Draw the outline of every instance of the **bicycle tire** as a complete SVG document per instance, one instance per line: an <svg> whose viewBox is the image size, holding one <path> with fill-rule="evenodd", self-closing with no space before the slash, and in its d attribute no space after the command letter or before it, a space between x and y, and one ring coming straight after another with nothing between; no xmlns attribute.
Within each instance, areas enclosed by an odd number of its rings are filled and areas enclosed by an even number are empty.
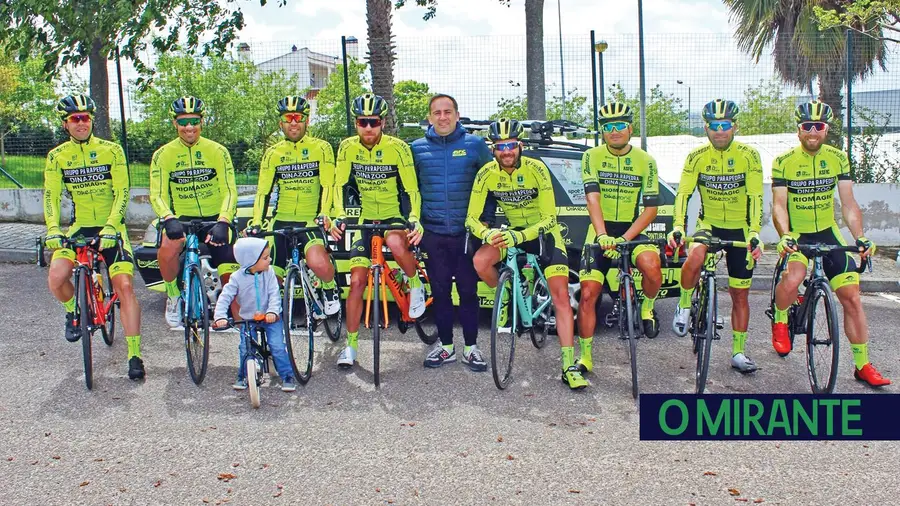
<svg viewBox="0 0 900 506"><path fill-rule="evenodd" d="M290 267L284 277L284 289L282 309L282 321L285 344L295 377L301 384L306 384L310 378L313 364L314 336L314 327L311 315L312 311L310 302L304 288L304 299L306 315L306 324L307 342L300 344L299 339L300 333L297 333L298 341L298 346L294 345L291 332L293 325L292 317L294 305L297 299L293 296L298 282L302 283L299 267L295 265Z"/></svg>
<svg viewBox="0 0 900 506"><path fill-rule="evenodd" d="M376 388L380 387L380 358L381 318L380 287L381 283L380 274L380 268L376 267L373 271L373 304L372 319L373 341L373 369L374 383Z"/></svg>
<svg viewBox="0 0 900 506"><path fill-rule="evenodd" d="M260 387L256 359L251 357L246 360L246 371L248 386L248 390L251 406L255 409L259 408L261 403L260 396Z"/></svg>
<svg viewBox="0 0 900 506"><path fill-rule="evenodd" d="M335 315L328 316L324 321L325 333L332 342L337 342L341 336L341 329L343 325L343 317L342 313L343 309L343 304L341 304L338 311ZM340 296L342 290L340 286L337 282L339 277L336 263L333 257L329 254L329 258L332 264L334 275L334 280L336 284L335 288ZM324 289L319 288L317 295L324 302Z"/></svg>
<svg viewBox="0 0 900 506"><path fill-rule="evenodd" d="M91 281L88 271L84 268L79 268L77 278L77 289L76 293L78 298L76 306L79 312L78 319L81 336L83 356L83 364L85 379L85 383L88 390L92 390L93 384L92 349L90 328L92 324L93 318L90 305L89 290L92 288Z"/></svg>
<svg viewBox="0 0 900 506"><path fill-rule="evenodd" d="M631 365L632 393L633 398L637 399L639 394L638 373L635 327L635 322L633 321L635 317L634 298L634 291L633 282L630 277L625 277L622 284L621 297L625 299L626 307L625 316L628 320L625 326L627 330L629 344L628 346Z"/></svg>
<svg viewBox="0 0 900 506"><path fill-rule="evenodd" d="M191 265L189 272L189 281L183 296L185 348L189 375L196 385L200 385L205 377L208 368L209 346L209 304L198 265Z"/></svg>
<svg viewBox="0 0 900 506"><path fill-rule="evenodd" d="M546 343L547 337L549 333L549 322L553 314L554 308L552 301L534 318L532 325L531 338L534 348L541 349ZM545 278L539 278L534 284L531 295L532 299L532 307L535 308L545 300L550 298L550 293L548 283Z"/></svg>
<svg viewBox="0 0 900 506"><path fill-rule="evenodd" d="M780 277L784 270L785 258L781 258L776 263L775 269L773 273L770 289L770 300L769 307L766 313L773 323L774 322L776 307L776 290Z"/></svg>
<svg viewBox="0 0 900 506"><path fill-rule="evenodd" d="M515 295L513 290L512 271L507 268L502 268L500 274L497 286L495 291L494 306L492 313L491 334L491 351L492 373L496 387L501 390L506 389L511 381L516 339L516 307ZM510 328L509 343L506 347L501 341L501 335L499 331L499 319L504 308L502 303L504 295L508 291L507 323ZM507 346L509 350L509 358L505 360L502 355Z"/></svg>
<svg viewBox="0 0 900 506"><path fill-rule="evenodd" d="M112 346L114 341L115 327L115 316L117 303L109 304L109 308L106 314L106 322L100 329L103 340L107 346ZM99 262L102 283L101 288L104 297L103 304L110 300L114 293L109 275L108 268L105 262Z"/></svg>
<svg viewBox="0 0 900 506"><path fill-rule="evenodd" d="M812 287L808 309L807 344L807 368L811 389L814 394L831 394L834 390L838 373L839 359L840 328L833 294L824 283L815 283ZM819 377L815 359L820 353L815 347L821 344L830 349L831 363L824 385ZM815 332L816 310L820 300L824 305L828 336L827 340L818 339ZM821 354L827 355L830 351L825 351Z"/></svg>
<svg viewBox="0 0 900 506"><path fill-rule="evenodd" d="M717 293L715 289L715 278L711 276L707 278L704 289L706 301L705 304L705 334L703 342L697 357L696 383L695 385L697 394L703 394L705 390L708 377L711 349L712 342L715 338L716 324Z"/></svg>

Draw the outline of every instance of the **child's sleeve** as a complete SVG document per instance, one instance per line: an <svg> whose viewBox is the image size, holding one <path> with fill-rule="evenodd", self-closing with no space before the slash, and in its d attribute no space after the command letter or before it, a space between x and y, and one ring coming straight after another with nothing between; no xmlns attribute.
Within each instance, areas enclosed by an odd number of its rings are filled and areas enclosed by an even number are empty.
<svg viewBox="0 0 900 506"><path fill-rule="evenodd" d="M272 267L270 267L266 274L266 284L268 292L268 296L267 313L272 313L277 315L281 315L282 309L282 301L277 278Z"/></svg>
<svg viewBox="0 0 900 506"><path fill-rule="evenodd" d="M226 283L217 299L214 314L214 321L221 319L227 319L227 313L232 301L233 301L238 292L238 286L236 280L238 276L232 275L227 284Z"/></svg>

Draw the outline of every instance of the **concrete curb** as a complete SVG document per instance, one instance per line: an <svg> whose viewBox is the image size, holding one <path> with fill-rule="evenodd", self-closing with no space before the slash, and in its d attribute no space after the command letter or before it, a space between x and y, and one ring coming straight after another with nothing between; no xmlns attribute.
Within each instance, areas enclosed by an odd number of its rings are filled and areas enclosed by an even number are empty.
<svg viewBox="0 0 900 506"><path fill-rule="evenodd" d="M10 248L0 248L0 263L36 263L36 250L30 250Z"/></svg>
<svg viewBox="0 0 900 506"><path fill-rule="evenodd" d="M862 293L875 293L879 292L900 293L900 280L892 279L860 279L860 288ZM772 278L769 276L753 276L751 286L751 290L769 291L771 287ZM720 289L728 289L728 280L727 275L723 278L721 276L717 278Z"/></svg>

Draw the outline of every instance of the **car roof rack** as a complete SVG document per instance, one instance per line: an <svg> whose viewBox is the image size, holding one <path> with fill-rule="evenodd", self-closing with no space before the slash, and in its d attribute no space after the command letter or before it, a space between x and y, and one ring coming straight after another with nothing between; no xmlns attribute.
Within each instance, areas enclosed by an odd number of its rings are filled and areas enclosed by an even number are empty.
<svg viewBox="0 0 900 506"><path fill-rule="evenodd" d="M526 145L533 147L548 147L573 148L583 152L589 145L559 140L552 138L562 136L573 135L577 138L585 139L596 133L568 120L556 119L551 121L535 120L523 120L519 121L528 133L528 137L521 139ZM475 120L462 116L459 121L468 133L486 132L493 120ZM419 123L403 123L403 127L420 127L426 131L430 124L426 119Z"/></svg>

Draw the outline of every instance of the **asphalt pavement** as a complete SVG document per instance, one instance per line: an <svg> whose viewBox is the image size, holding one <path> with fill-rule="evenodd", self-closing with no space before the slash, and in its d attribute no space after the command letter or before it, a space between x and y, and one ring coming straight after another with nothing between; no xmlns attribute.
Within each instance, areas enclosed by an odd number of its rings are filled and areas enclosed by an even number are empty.
<svg viewBox="0 0 900 506"><path fill-rule="evenodd" d="M133 383L126 378L126 346L119 327L114 345L108 349L97 336L94 342L95 388L84 388L80 344L69 344L62 337L63 311L46 290L46 270L32 265L0 265L0 289L6 309L0 317L7 334L0 341L0 505L42 504L486 504L887 504L896 502L900 449L897 442L640 442L637 406L632 399L627 351L611 330L598 329L590 388L574 393L560 382L558 344L537 351L524 339L517 353L514 382L506 392L495 389L489 372L472 373L461 362L430 371L421 365L427 349L411 331L403 335L392 327L384 338L381 389L373 388L370 333L361 330L359 366L347 373L334 365L341 346L318 338L312 380L291 395L265 386L260 410L251 409L247 393L231 390L237 367L237 333L213 334L208 376L202 386L193 385L187 373L181 333L168 330L163 323L164 297L135 282L142 309L143 352L148 374L145 382ZM754 292L747 352L762 368L752 376L742 376L729 368L730 339L715 342L708 391L715 393L807 393L809 389L802 350L782 360L770 349L765 292ZM665 325L660 338L638 342L641 392L692 393L694 362L687 338L677 338L667 329L675 299L657 303ZM863 297L872 332L870 357L886 376L900 381L900 359L896 330L900 324L900 298L874 293ZM837 392L870 392L853 379L850 348L843 342ZM489 327L484 323L480 335L483 350L489 351ZM726 317L731 303L723 291L719 300ZM897 384L882 391L897 394Z"/></svg>

